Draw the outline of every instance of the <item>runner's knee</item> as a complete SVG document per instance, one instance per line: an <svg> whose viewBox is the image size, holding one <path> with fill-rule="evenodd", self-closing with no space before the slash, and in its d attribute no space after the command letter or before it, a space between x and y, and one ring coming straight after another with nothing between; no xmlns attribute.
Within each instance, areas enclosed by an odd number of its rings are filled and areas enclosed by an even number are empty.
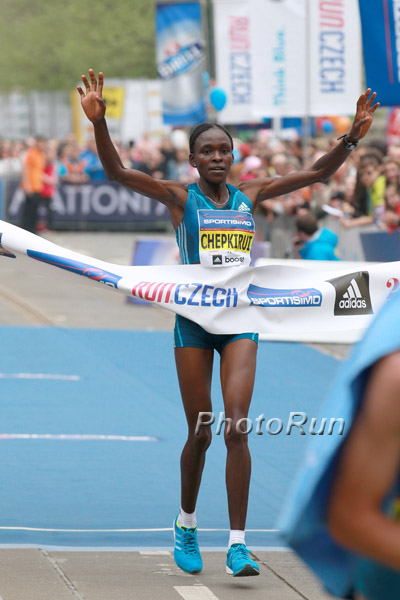
<svg viewBox="0 0 400 600"><path fill-rule="evenodd" d="M196 431L189 433L189 438L194 445L200 450L205 451L209 448L212 438L211 426L207 425L200 426Z"/></svg>
<svg viewBox="0 0 400 600"><path fill-rule="evenodd" d="M232 448L243 448L247 447L248 441L248 436L244 427L240 422L233 421L230 427L226 425L224 435L225 444L228 450Z"/></svg>

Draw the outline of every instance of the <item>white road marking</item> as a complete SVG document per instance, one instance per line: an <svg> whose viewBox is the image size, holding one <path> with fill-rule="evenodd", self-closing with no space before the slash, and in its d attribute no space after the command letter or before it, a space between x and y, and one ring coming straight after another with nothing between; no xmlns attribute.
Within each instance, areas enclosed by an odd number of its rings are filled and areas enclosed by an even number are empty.
<svg viewBox="0 0 400 600"><path fill-rule="evenodd" d="M90 441L113 441L136 442L156 442L160 441L159 438L148 436L130 436L116 435L94 434L30 434L26 433L22 434L10 433L0 433L0 440L18 439L27 440L47 440Z"/></svg>
<svg viewBox="0 0 400 600"><path fill-rule="evenodd" d="M41 373L0 373L0 379L11 379L48 380L78 381L82 381L82 377L78 375L49 374Z"/></svg>
<svg viewBox="0 0 400 600"><path fill-rule="evenodd" d="M45 528L23 527L0 526L0 530L7 530L49 532L57 532L80 533L125 533L148 532L153 532L172 531L172 528L146 529L63 529Z"/></svg>
<svg viewBox="0 0 400 600"><path fill-rule="evenodd" d="M178 593L185 600L219 600L208 587L200 585L202 586L174 586L174 588Z"/></svg>

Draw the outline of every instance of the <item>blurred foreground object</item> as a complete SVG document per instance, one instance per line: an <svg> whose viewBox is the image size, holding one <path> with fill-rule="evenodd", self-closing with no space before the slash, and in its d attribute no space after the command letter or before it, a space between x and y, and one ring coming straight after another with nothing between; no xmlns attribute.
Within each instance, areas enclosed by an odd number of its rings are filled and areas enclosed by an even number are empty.
<svg viewBox="0 0 400 600"><path fill-rule="evenodd" d="M348 361L343 366L320 414L344 419L346 425L343 436L317 436L310 446L281 523L284 539L318 575L329 592L341 598L357 598L360 593L367 600L397 600L400 596L400 527L399 523L400 461L400 406L398 401L400 390L400 295L395 293L400 281L393 277L391 296Z"/></svg>

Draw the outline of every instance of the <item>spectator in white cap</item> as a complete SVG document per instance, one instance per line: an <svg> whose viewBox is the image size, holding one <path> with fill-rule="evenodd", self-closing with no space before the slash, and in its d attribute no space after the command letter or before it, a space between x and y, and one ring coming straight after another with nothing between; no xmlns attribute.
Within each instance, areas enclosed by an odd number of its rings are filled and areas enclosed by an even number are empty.
<svg viewBox="0 0 400 600"><path fill-rule="evenodd" d="M247 181L259 177L259 170L262 166L262 160L257 156L249 156L244 159L243 165L243 169L240 177L241 181Z"/></svg>

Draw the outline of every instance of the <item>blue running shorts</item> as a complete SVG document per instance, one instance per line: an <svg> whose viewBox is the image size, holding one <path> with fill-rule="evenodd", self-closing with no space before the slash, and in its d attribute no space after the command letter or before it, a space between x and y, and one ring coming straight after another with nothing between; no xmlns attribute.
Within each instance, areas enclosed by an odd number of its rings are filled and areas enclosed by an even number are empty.
<svg viewBox="0 0 400 600"><path fill-rule="evenodd" d="M220 354L226 345L234 341L241 339L249 339L253 341L258 345L258 339L259 337L257 333L229 334L212 334L208 332L196 323L180 315L176 315L174 334L174 348L192 347L217 350Z"/></svg>

